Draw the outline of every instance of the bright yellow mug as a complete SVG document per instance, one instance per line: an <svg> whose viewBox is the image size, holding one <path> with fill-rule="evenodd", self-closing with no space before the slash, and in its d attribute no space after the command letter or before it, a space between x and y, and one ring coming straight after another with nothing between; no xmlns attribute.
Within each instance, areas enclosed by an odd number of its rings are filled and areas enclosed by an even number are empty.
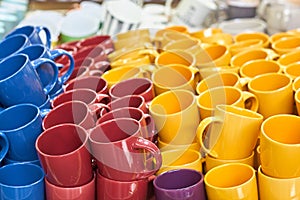
<svg viewBox="0 0 300 200"><path fill-rule="evenodd" d="M200 78L199 70L196 68L190 67L183 65L177 64L173 64L171 65L167 65L163 67L161 67L153 71L151 78L153 82L155 91L155 94L158 95L169 90L182 89L188 90L194 93L195 93L196 84L199 82Z"/></svg>
<svg viewBox="0 0 300 200"><path fill-rule="evenodd" d="M178 150L169 150L161 152L162 160L162 165L159 170L156 174L157 175L161 174L167 171L178 169L184 169L182 168L189 169L193 169L197 171L202 172L202 164L203 160L201 155L199 151L189 149L185 150L181 149L176 149Z"/></svg>
<svg viewBox="0 0 300 200"><path fill-rule="evenodd" d="M214 116L203 119L200 123L197 129L197 137L201 147L207 154L215 158L222 159L243 159L249 157L255 148L258 138L260 131L260 127L263 121L263 116L253 111L244 108L240 108L235 106L229 105L218 105L215 112Z"/></svg>
<svg viewBox="0 0 300 200"><path fill-rule="evenodd" d="M203 120L207 117L213 116L216 106L220 104L224 104L237 106L242 108L246 108L252 110L256 112L258 110L259 104L257 97L253 94L249 92L245 91L241 91L241 90L235 87L231 86L220 86L218 87L212 88L201 93L199 95L197 98L197 103L200 114L200 118Z"/></svg>
<svg viewBox="0 0 300 200"><path fill-rule="evenodd" d="M265 119L273 115L280 114L293 114L293 108L294 102L292 84L292 79L284 74L278 73L267 73L255 77L249 81L248 85L248 89L251 93L255 94L259 101L259 105L258 112L264 116Z"/></svg>
<svg viewBox="0 0 300 200"><path fill-rule="evenodd" d="M250 165L239 163L228 163L213 168L207 172L204 178L204 181L208 199L211 200L258 200L258 192L257 181L254 169Z"/></svg>
<svg viewBox="0 0 300 200"><path fill-rule="evenodd" d="M165 142L179 145L192 143L196 138L196 129L200 121L200 117L198 111L196 99L195 95L191 91L185 90L179 89L181 90L171 90L163 93L157 96L150 102L149 107L149 112L152 116L154 120L160 139Z"/></svg>
<svg viewBox="0 0 300 200"><path fill-rule="evenodd" d="M269 176L280 178L294 178L300 176L300 160L296 158L300 157L300 138L299 134L300 128L300 117L295 115L289 114L278 114L268 118L263 122L261 127L260 148L260 157L261 165L263 173Z"/></svg>

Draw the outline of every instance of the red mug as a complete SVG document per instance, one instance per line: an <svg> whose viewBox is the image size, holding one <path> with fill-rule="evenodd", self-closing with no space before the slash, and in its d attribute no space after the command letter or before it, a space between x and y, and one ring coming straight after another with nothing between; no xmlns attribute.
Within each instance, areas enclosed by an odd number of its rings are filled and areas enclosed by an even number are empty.
<svg viewBox="0 0 300 200"><path fill-rule="evenodd" d="M65 88L65 91L81 88L88 88L93 90L97 93L106 94L108 94L108 85L106 81L102 78L98 76L90 76L86 77L82 77L74 79L67 84Z"/></svg>
<svg viewBox="0 0 300 200"><path fill-rule="evenodd" d="M132 118L136 120L140 123L142 131L142 136L147 139L153 142L153 138L156 134L156 130L154 121L151 115L147 114L146 114L141 110L137 108L131 107L124 107L122 108L114 109L106 113L98 119L96 123L100 124L109 120L115 119L118 118Z"/></svg>
<svg viewBox="0 0 300 200"><path fill-rule="evenodd" d="M103 176L97 170L97 179L96 183L97 193L97 200L147 200L148 184L148 179L144 179L132 181L119 181L110 179Z"/></svg>
<svg viewBox="0 0 300 200"><path fill-rule="evenodd" d="M77 47L80 49L81 49L85 47L90 47L90 46L94 47L100 45L104 46L106 51L109 51L107 53L110 51L114 50L114 47L113 42L110 36L108 35L95 35L97 36L93 36L83 39L77 43Z"/></svg>
<svg viewBox="0 0 300 200"><path fill-rule="evenodd" d="M96 103L100 103L107 104L110 102L110 96L109 96L106 94L98 94L93 90L86 88L77 88L79 89L75 89L67 91L63 93L62 93L58 96L51 102L52 108L57 107L57 106L66 102L72 101L76 100L81 101L89 105Z"/></svg>
<svg viewBox="0 0 300 200"><path fill-rule="evenodd" d="M150 141L141 137L141 126L137 120L130 118L119 118L103 122L90 131L89 139L94 158L95 158L97 166L101 175L114 180L124 181L137 180L147 178L155 174L161 166L162 162L160 151L156 145Z"/></svg>
<svg viewBox="0 0 300 200"><path fill-rule="evenodd" d="M59 186L70 187L83 185L91 181L93 177L92 164L92 159L91 155L89 151L88 138L88 134L85 129L77 125L73 124L62 124L50 128L46 130L37 138L35 146L36 148L41 165L45 173L45 176L51 183Z"/></svg>
<svg viewBox="0 0 300 200"><path fill-rule="evenodd" d="M124 80L119 82L115 84L109 89L109 93L112 99L113 100L124 96L131 95L140 95L145 99L146 103L150 102L155 96L154 89L152 81L146 78L129 78L131 79Z"/></svg>
<svg viewBox="0 0 300 200"><path fill-rule="evenodd" d="M107 56L105 52L105 47L101 45L98 45L94 47L93 46L89 46L82 48L79 50L74 54L73 53L74 60L81 58L91 57L92 58L96 61L103 61L108 60Z"/></svg>
<svg viewBox="0 0 300 200"><path fill-rule="evenodd" d="M47 200L95 200L96 192L96 174L95 174L91 181L83 185L72 187L66 187L58 186L49 182L47 178L45 178L45 182L46 196Z"/></svg>
<svg viewBox="0 0 300 200"><path fill-rule="evenodd" d="M105 108L109 109L107 105L99 103L95 104L88 105L83 102L79 101L70 101L61 104L58 106L52 109L44 118L42 124L43 129L46 130L52 127L60 124L64 124L68 123L75 124L79 125L86 129L89 129L95 127L96 122L97 118L97 112Z"/></svg>

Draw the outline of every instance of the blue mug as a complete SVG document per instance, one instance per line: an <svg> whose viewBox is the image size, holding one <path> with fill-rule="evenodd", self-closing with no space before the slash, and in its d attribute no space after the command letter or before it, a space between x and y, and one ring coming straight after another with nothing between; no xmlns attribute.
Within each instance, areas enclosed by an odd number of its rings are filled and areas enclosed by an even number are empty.
<svg viewBox="0 0 300 200"><path fill-rule="evenodd" d="M17 163L13 164L10 164L0 167L0 198L2 200L45 200L45 187L44 180L45 176L42 168L37 165L32 164L28 163Z"/></svg>
<svg viewBox="0 0 300 200"><path fill-rule="evenodd" d="M10 159L6 157L3 159L3 165L5 165L17 163L29 163L37 165L41 167L41 164L39 159L30 161L19 161Z"/></svg>
<svg viewBox="0 0 300 200"><path fill-rule="evenodd" d="M0 102L3 106L7 107L18 104L23 103L31 103L38 106L42 105L46 100L49 93L55 85L58 79L58 70L54 62L48 59L40 58L31 62L26 54L16 54L5 59L0 62ZM50 63L53 67L53 72L54 72L52 80L49 84L43 87L43 86L38 75L34 69L36 69L46 63Z"/></svg>
<svg viewBox="0 0 300 200"><path fill-rule="evenodd" d="M24 26L15 28L4 37L7 38L17 34L22 34L26 35L31 43L32 44L40 44L44 45L48 48L52 47L51 46L51 35L49 29L45 27L41 26L36 26L26 25ZM40 35L44 32L45 34L45 40L47 41L43 41Z"/></svg>
<svg viewBox="0 0 300 200"><path fill-rule="evenodd" d="M4 133L0 133L0 164L5 157L8 151L9 147L9 142L5 134Z"/></svg>
<svg viewBox="0 0 300 200"><path fill-rule="evenodd" d="M26 47L30 45L32 45L31 44L27 36L22 34L17 34L8 38L4 38L0 43L0 61L8 57L17 53L22 50Z"/></svg>
<svg viewBox="0 0 300 200"><path fill-rule="evenodd" d="M9 145L8 151L5 157L12 160L24 161L33 160L37 160L38 158L37 152L35 146L35 142L38 136L43 132L42 125L42 116L41 112L38 107L32 104L20 104L13 106L9 107L0 113L0 132L6 135Z"/></svg>
<svg viewBox="0 0 300 200"><path fill-rule="evenodd" d="M49 49L42 45L38 44L36 45L32 45L25 48L21 51L19 53L27 54L31 62L40 58L46 58L54 61L57 58L64 55L69 59L70 63L68 70L61 76L58 77L58 80L55 85L53 89L49 93L51 97L59 91L62 91L62 87L65 83L70 77L74 69L74 60L72 55L68 52L64 50L60 49ZM44 64L44 65L38 68L37 71L43 85L46 85L51 81L52 77L53 71L49 65L50 64ZM60 65L56 64L57 68L60 67L58 66Z"/></svg>

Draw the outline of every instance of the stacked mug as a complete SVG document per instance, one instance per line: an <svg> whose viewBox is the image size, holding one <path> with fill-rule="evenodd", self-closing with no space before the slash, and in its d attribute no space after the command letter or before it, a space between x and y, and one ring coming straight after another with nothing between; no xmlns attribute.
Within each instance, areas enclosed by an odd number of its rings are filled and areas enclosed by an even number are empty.
<svg viewBox="0 0 300 200"><path fill-rule="evenodd" d="M3 192L3 197L15 199L25 198L34 199L44 199L44 173L40 166L40 162L35 147L35 143L38 136L43 132L42 123L43 118L51 107L50 102L56 92L61 89L63 85L70 75L73 69L73 58L68 52L59 49L53 50L49 49L51 40L49 30L44 27L28 25L14 29L1 40L0 45L1 52L0 59L1 73L0 88L0 101L3 108L0 114L1 122L0 128L1 136L1 160L4 165L1 169L1 189ZM62 76L58 75L59 66L53 59L66 54L72 64L67 73ZM44 41L40 36L43 32L46 37Z"/></svg>

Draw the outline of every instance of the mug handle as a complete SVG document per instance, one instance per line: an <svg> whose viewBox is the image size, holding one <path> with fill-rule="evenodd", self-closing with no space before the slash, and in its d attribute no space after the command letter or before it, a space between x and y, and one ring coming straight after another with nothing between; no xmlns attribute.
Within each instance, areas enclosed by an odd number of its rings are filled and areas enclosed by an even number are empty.
<svg viewBox="0 0 300 200"><path fill-rule="evenodd" d="M51 36L50 32L48 28L43 26L36 26L36 29L39 34L41 31L44 31L46 35L46 44L45 44L50 50L51 44Z"/></svg>
<svg viewBox="0 0 300 200"><path fill-rule="evenodd" d="M7 153L9 148L9 142L7 137L4 133L0 132L0 138L2 138L5 142L5 146L0 148L0 164L1 162Z"/></svg>
<svg viewBox="0 0 300 200"><path fill-rule="evenodd" d="M95 116L95 122L104 114L102 113L110 112L111 110L109 106L105 104L101 103L95 103L87 106L89 107L89 108L93 116Z"/></svg>
<svg viewBox="0 0 300 200"><path fill-rule="evenodd" d="M105 94L97 94L96 100L97 98L97 103L102 103L106 105L110 102L111 102L111 97L109 95ZM105 107L108 108L108 107L109 106Z"/></svg>
<svg viewBox="0 0 300 200"><path fill-rule="evenodd" d="M153 142L156 140L157 135L157 131L155 125L155 123L153 117L149 114L144 114L144 118L146 122L146 125L141 129L144 129L144 133L147 135L143 135L143 137Z"/></svg>
<svg viewBox="0 0 300 200"><path fill-rule="evenodd" d="M136 149L143 149L147 151L151 154L150 158L155 158L150 160L152 163L154 159L155 161L155 166L153 170L147 171L142 172L139 176L141 176L138 178L145 178L155 174L160 168L162 165L162 157L159 148L152 142L144 138L140 137L134 137L134 140L132 144L132 147Z"/></svg>
<svg viewBox="0 0 300 200"><path fill-rule="evenodd" d="M43 117L47 117L45 116L52 110L50 109L40 109L40 114L43 120L45 118Z"/></svg>
<svg viewBox="0 0 300 200"><path fill-rule="evenodd" d="M68 58L70 62L69 68L68 69L63 75L58 78L59 83L64 84L70 77L74 69L75 65L74 59L72 55L68 52L62 49L54 49L50 51L51 57L52 61L53 60L60 56L66 55Z"/></svg>
<svg viewBox="0 0 300 200"><path fill-rule="evenodd" d="M202 150L206 153L215 158L219 157L218 156L217 152L216 152L213 150L206 147L205 146L203 142L203 135L205 131L205 130L211 123L216 122L222 122L215 117L206 117L208 118L204 118L200 123L197 128L196 134Z"/></svg>
<svg viewBox="0 0 300 200"><path fill-rule="evenodd" d="M44 91L47 96L54 87L58 79L58 69L56 65L52 60L44 58L40 58L38 59L31 62L31 63L35 70L43 64L48 63L50 64L53 69L54 73L54 75L51 82L43 88Z"/></svg>
<svg viewBox="0 0 300 200"><path fill-rule="evenodd" d="M251 110L255 112L257 112L259 105L258 99L257 99L256 95L255 95L252 93L245 91L242 92L243 99L245 106L245 108ZM249 104L251 105L248 105Z"/></svg>

